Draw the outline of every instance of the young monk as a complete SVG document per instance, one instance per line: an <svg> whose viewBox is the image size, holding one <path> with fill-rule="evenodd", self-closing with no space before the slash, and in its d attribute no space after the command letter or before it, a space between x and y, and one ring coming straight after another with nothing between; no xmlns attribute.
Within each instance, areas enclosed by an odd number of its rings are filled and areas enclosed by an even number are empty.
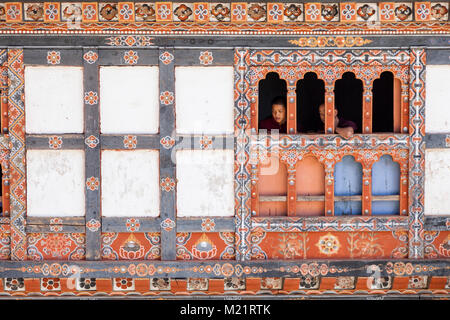
<svg viewBox="0 0 450 320"><path fill-rule="evenodd" d="M357 128L357 126L354 122L347 120L338 117L338 113L337 109L334 109L334 122L335 132L340 135L346 139L348 139L352 137L354 133L354 132ZM319 107L319 112L322 123L325 123L325 105L322 103Z"/></svg>
<svg viewBox="0 0 450 320"><path fill-rule="evenodd" d="M272 101L272 116L259 122L259 129L266 129L269 134L272 129L278 129L280 133L287 133L286 112L286 99L281 96L277 96Z"/></svg>

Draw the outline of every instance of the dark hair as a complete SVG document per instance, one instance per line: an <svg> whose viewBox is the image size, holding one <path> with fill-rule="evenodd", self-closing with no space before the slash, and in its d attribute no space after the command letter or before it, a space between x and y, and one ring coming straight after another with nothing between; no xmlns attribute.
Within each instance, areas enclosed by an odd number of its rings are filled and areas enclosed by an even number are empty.
<svg viewBox="0 0 450 320"><path fill-rule="evenodd" d="M286 98L283 96L277 96L272 100L271 105L271 106L276 105L282 105L286 108L287 103L286 102Z"/></svg>

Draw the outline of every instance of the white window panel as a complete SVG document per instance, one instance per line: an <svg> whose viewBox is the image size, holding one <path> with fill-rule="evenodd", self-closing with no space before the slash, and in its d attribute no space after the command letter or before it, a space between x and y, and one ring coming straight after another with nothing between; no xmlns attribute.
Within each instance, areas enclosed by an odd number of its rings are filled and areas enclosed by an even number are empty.
<svg viewBox="0 0 450 320"><path fill-rule="evenodd" d="M450 65L428 65L426 68L426 110L425 129L427 133L441 133L448 132L450 127L450 114L448 111L450 107Z"/></svg>
<svg viewBox="0 0 450 320"><path fill-rule="evenodd" d="M425 215L450 215L450 198L448 195L448 190L450 190L450 149L427 149L425 155Z"/></svg>

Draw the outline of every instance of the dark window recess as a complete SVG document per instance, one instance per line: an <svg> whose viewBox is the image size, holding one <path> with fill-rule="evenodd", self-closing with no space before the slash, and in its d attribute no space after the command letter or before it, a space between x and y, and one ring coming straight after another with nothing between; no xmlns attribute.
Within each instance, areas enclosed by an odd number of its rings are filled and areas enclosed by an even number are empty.
<svg viewBox="0 0 450 320"><path fill-rule="evenodd" d="M372 132L400 132L400 89L400 82L395 80L391 72L383 72L380 77L373 82L372 95L373 93L372 120Z"/></svg>
<svg viewBox="0 0 450 320"><path fill-rule="evenodd" d="M319 108L320 104L324 103L325 90L324 81L317 78L316 74L312 72L309 72L304 75L304 78L298 81L296 86L297 106L297 131L301 133L311 133L324 132L324 124L321 122L319 114Z"/></svg>
<svg viewBox="0 0 450 320"><path fill-rule="evenodd" d="M338 117L353 121L357 126L355 133L362 133L362 118L363 96L363 82L360 80L355 78L354 74L350 72L343 73L342 79L336 80L334 89L335 99L335 107L338 111Z"/></svg>
<svg viewBox="0 0 450 320"><path fill-rule="evenodd" d="M272 108L271 103L274 98L278 96L287 96L287 85L285 80L280 79L279 75L275 72L271 72L267 74L266 78L260 81L258 87L258 123L272 116Z"/></svg>

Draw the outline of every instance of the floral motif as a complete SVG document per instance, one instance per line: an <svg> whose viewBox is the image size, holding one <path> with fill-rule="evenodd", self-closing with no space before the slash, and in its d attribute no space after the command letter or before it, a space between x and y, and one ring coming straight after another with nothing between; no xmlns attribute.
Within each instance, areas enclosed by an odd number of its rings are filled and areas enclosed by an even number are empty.
<svg viewBox="0 0 450 320"><path fill-rule="evenodd" d="M202 234L202 235L192 247L191 250L192 254L196 259L205 260L210 259L216 255L217 253L217 248L211 240L207 237L205 233Z"/></svg>
<svg viewBox="0 0 450 320"><path fill-rule="evenodd" d="M192 9L184 4L179 5L174 11L174 13L180 21L186 21L192 14Z"/></svg>
<svg viewBox="0 0 450 320"><path fill-rule="evenodd" d="M230 9L224 4L216 4L211 11L211 14L219 21L223 21L229 17L230 13Z"/></svg>
<svg viewBox="0 0 450 320"><path fill-rule="evenodd" d="M59 4L57 7L55 4L49 3L51 4L45 4L45 16L46 20L58 20L59 14Z"/></svg>
<svg viewBox="0 0 450 320"><path fill-rule="evenodd" d="M285 7L284 12L284 16L288 18L289 20L293 21L297 20L300 15L302 14L302 10L300 6L295 4L290 4L290 5Z"/></svg>
<svg viewBox="0 0 450 320"><path fill-rule="evenodd" d="M99 139L96 137L92 135L88 137L85 140L85 144L90 148L95 148L99 143Z"/></svg>
<svg viewBox="0 0 450 320"><path fill-rule="evenodd" d="M169 218L167 218L161 222L161 226L165 231L170 232L176 225L175 221L174 221Z"/></svg>
<svg viewBox="0 0 450 320"><path fill-rule="evenodd" d="M96 279L94 278L79 278L77 282L77 290L81 291L96 290Z"/></svg>
<svg viewBox="0 0 450 320"><path fill-rule="evenodd" d="M132 50L131 50L124 52L123 58L126 64L132 65L137 64L139 57L137 52Z"/></svg>
<svg viewBox="0 0 450 320"><path fill-rule="evenodd" d="M25 289L24 278L6 278L4 279L5 287L5 291L25 291Z"/></svg>
<svg viewBox="0 0 450 320"><path fill-rule="evenodd" d="M368 19L376 13L375 9L370 6L371 5L365 4L361 6L360 6L357 11L358 16L367 21Z"/></svg>
<svg viewBox="0 0 450 320"><path fill-rule="evenodd" d="M133 135L125 135L123 141L124 147L128 149L135 149L137 145L137 136Z"/></svg>
<svg viewBox="0 0 450 320"><path fill-rule="evenodd" d="M347 276L349 277L337 277L334 287L334 289L338 290L353 289L355 286L355 277Z"/></svg>
<svg viewBox="0 0 450 320"><path fill-rule="evenodd" d="M245 279L233 277L229 277L224 279L224 290L245 290Z"/></svg>
<svg viewBox="0 0 450 320"><path fill-rule="evenodd" d="M88 4L84 6L83 15L86 20L95 20L97 12L96 8L94 5Z"/></svg>
<svg viewBox="0 0 450 320"><path fill-rule="evenodd" d="M206 6L202 4L194 4L194 16L196 20L202 21L207 19L208 17L208 10Z"/></svg>
<svg viewBox="0 0 450 320"><path fill-rule="evenodd" d="M86 224L86 226L91 232L95 232L98 231L101 226L101 224L98 220L94 219L90 219Z"/></svg>
<svg viewBox="0 0 450 320"><path fill-rule="evenodd" d="M119 14L119 18L122 20L130 20L132 19L133 11L129 4L128 3L124 3L126 4L121 5L121 7L119 3L120 9Z"/></svg>
<svg viewBox="0 0 450 320"><path fill-rule="evenodd" d="M96 52L92 51L88 51L83 55L83 59L88 63L90 64L94 64L98 59L98 54Z"/></svg>
<svg viewBox="0 0 450 320"><path fill-rule="evenodd" d="M212 144L212 138L208 136L202 136L199 141L200 147L200 148L204 150L209 149L209 148Z"/></svg>
<svg viewBox="0 0 450 320"><path fill-rule="evenodd" d="M268 277L270 278L262 278L261 281L261 289L264 290L281 290L283 286L283 279L281 278L272 278Z"/></svg>
<svg viewBox="0 0 450 320"><path fill-rule="evenodd" d="M239 21L241 20L245 20L247 13L246 9L243 5L239 4L236 4L232 9L232 15L234 18L234 19Z"/></svg>
<svg viewBox="0 0 450 320"><path fill-rule="evenodd" d="M283 11L282 11L280 6L277 4L273 4L270 9L269 12L269 16L271 20L276 21L282 19L283 15Z"/></svg>
<svg viewBox="0 0 450 320"><path fill-rule="evenodd" d="M57 291L61 290L60 278L42 278L41 281L41 290L44 291Z"/></svg>
<svg viewBox="0 0 450 320"><path fill-rule="evenodd" d="M173 61L174 57L170 52L164 51L159 57L160 61L167 65L171 63Z"/></svg>
<svg viewBox="0 0 450 320"><path fill-rule="evenodd" d="M117 16L118 11L116 5L117 4L110 4L108 3L101 8L100 12L100 16L104 19L108 21L110 21L114 20Z"/></svg>
<svg viewBox="0 0 450 320"><path fill-rule="evenodd" d="M310 20L317 20L320 16L320 11L319 9L315 4L311 4L306 11L306 13L310 18Z"/></svg>
<svg viewBox="0 0 450 320"><path fill-rule="evenodd" d="M61 60L60 52L58 51L48 51L47 56L47 63L53 65L60 64Z"/></svg>
<svg viewBox="0 0 450 320"><path fill-rule="evenodd" d="M91 177L87 179L86 184L87 188L92 191L98 190L99 188L99 179L96 177Z"/></svg>
<svg viewBox="0 0 450 320"><path fill-rule="evenodd" d="M150 290L156 291L165 290L170 290L171 287L169 278L151 278L150 281Z"/></svg>
<svg viewBox="0 0 450 320"><path fill-rule="evenodd" d="M59 232L63 231L63 226L61 225L51 225L50 227L50 231L55 232Z"/></svg>
<svg viewBox="0 0 450 320"><path fill-rule="evenodd" d="M154 20L155 20L155 11L152 5L150 4L145 3L143 4L136 4L136 14L137 20L147 21Z"/></svg>
<svg viewBox="0 0 450 320"><path fill-rule="evenodd" d="M199 291L208 290L208 279L204 278L189 278L187 282L187 290L190 291Z"/></svg>
<svg viewBox="0 0 450 320"><path fill-rule="evenodd" d="M341 13L345 20L352 20L356 13L356 11L351 4L345 4L343 9Z"/></svg>
<svg viewBox="0 0 450 320"><path fill-rule="evenodd" d="M166 149L170 149L171 148L175 145L175 141L172 137L168 136L164 136L166 137L161 138L160 142L162 146Z"/></svg>
<svg viewBox="0 0 450 320"><path fill-rule="evenodd" d="M49 147L52 149L59 149L61 148L63 143L62 138L63 137L57 136L53 136L49 137Z"/></svg>
<svg viewBox="0 0 450 320"><path fill-rule="evenodd" d="M42 20L44 14L44 10L43 9L42 4L36 3L34 4L30 4L27 8L25 12L26 12L26 17L30 18L35 21Z"/></svg>
<svg viewBox="0 0 450 320"><path fill-rule="evenodd" d="M201 225L202 231L206 232L210 232L215 230L215 223L214 219L207 218L203 218L202 221Z"/></svg>
<svg viewBox="0 0 450 320"><path fill-rule="evenodd" d="M139 231L140 227L140 223L139 219L133 218L129 218L131 219L127 219L126 224L126 228L128 232L134 232Z"/></svg>
<svg viewBox="0 0 450 320"><path fill-rule="evenodd" d="M211 65L213 62L213 57L212 52L208 51L201 51L199 56L200 64L205 65Z"/></svg>
<svg viewBox="0 0 450 320"><path fill-rule="evenodd" d="M14 4L6 4L6 9L7 7L6 13L8 21L9 20L21 20L21 9L19 5L19 7Z"/></svg>
<svg viewBox="0 0 450 320"><path fill-rule="evenodd" d="M160 95L160 103L164 105L169 105L173 104L174 100L174 96L173 92L167 91L162 91Z"/></svg>
<svg viewBox="0 0 450 320"><path fill-rule="evenodd" d="M113 285L113 290L122 291L129 291L134 290L134 279L130 278L114 278L113 281L114 287Z"/></svg>
<svg viewBox="0 0 450 320"><path fill-rule="evenodd" d="M318 289L319 287L319 278L318 276L314 276L307 274L309 275L304 275L300 276L299 290L300 289Z"/></svg>
<svg viewBox="0 0 450 320"><path fill-rule="evenodd" d="M90 92L86 92L84 98L85 103L89 105L94 105L98 103L98 96L97 92L89 91Z"/></svg>
<svg viewBox="0 0 450 320"><path fill-rule="evenodd" d="M394 13L394 9L392 5L390 4L384 4L384 5L380 11L380 17L386 19L384 20L388 20L392 19Z"/></svg>
<svg viewBox="0 0 450 320"><path fill-rule="evenodd" d="M136 237L132 234L126 239L126 240L119 248L119 257L123 259L130 260L136 260L140 259L144 256L145 252L145 248Z"/></svg>
<svg viewBox="0 0 450 320"><path fill-rule="evenodd" d="M427 288L428 282L428 276L414 276L409 278L408 287L408 289L423 289Z"/></svg>
<svg viewBox="0 0 450 320"><path fill-rule="evenodd" d="M166 4L161 4L157 10L157 13L160 19L161 20L165 20L169 19L171 14L171 10Z"/></svg>
<svg viewBox="0 0 450 320"><path fill-rule="evenodd" d="M418 7L416 11L416 18L420 18L422 20L426 20L430 14L431 11L429 7L425 4L424 3L420 3L419 5L418 3Z"/></svg>
<svg viewBox="0 0 450 320"><path fill-rule="evenodd" d="M339 250L341 245L337 237L331 234L332 233L327 233L327 234L319 238L319 240L316 244L316 245L319 249L319 251L323 254L329 255L333 255L337 253Z"/></svg>
<svg viewBox="0 0 450 320"><path fill-rule="evenodd" d="M160 184L162 190L168 192L173 191L175 188L175 184L176 186L174 179L170 178L171 177L165 177L167 178L162 178Z"/></svg>

